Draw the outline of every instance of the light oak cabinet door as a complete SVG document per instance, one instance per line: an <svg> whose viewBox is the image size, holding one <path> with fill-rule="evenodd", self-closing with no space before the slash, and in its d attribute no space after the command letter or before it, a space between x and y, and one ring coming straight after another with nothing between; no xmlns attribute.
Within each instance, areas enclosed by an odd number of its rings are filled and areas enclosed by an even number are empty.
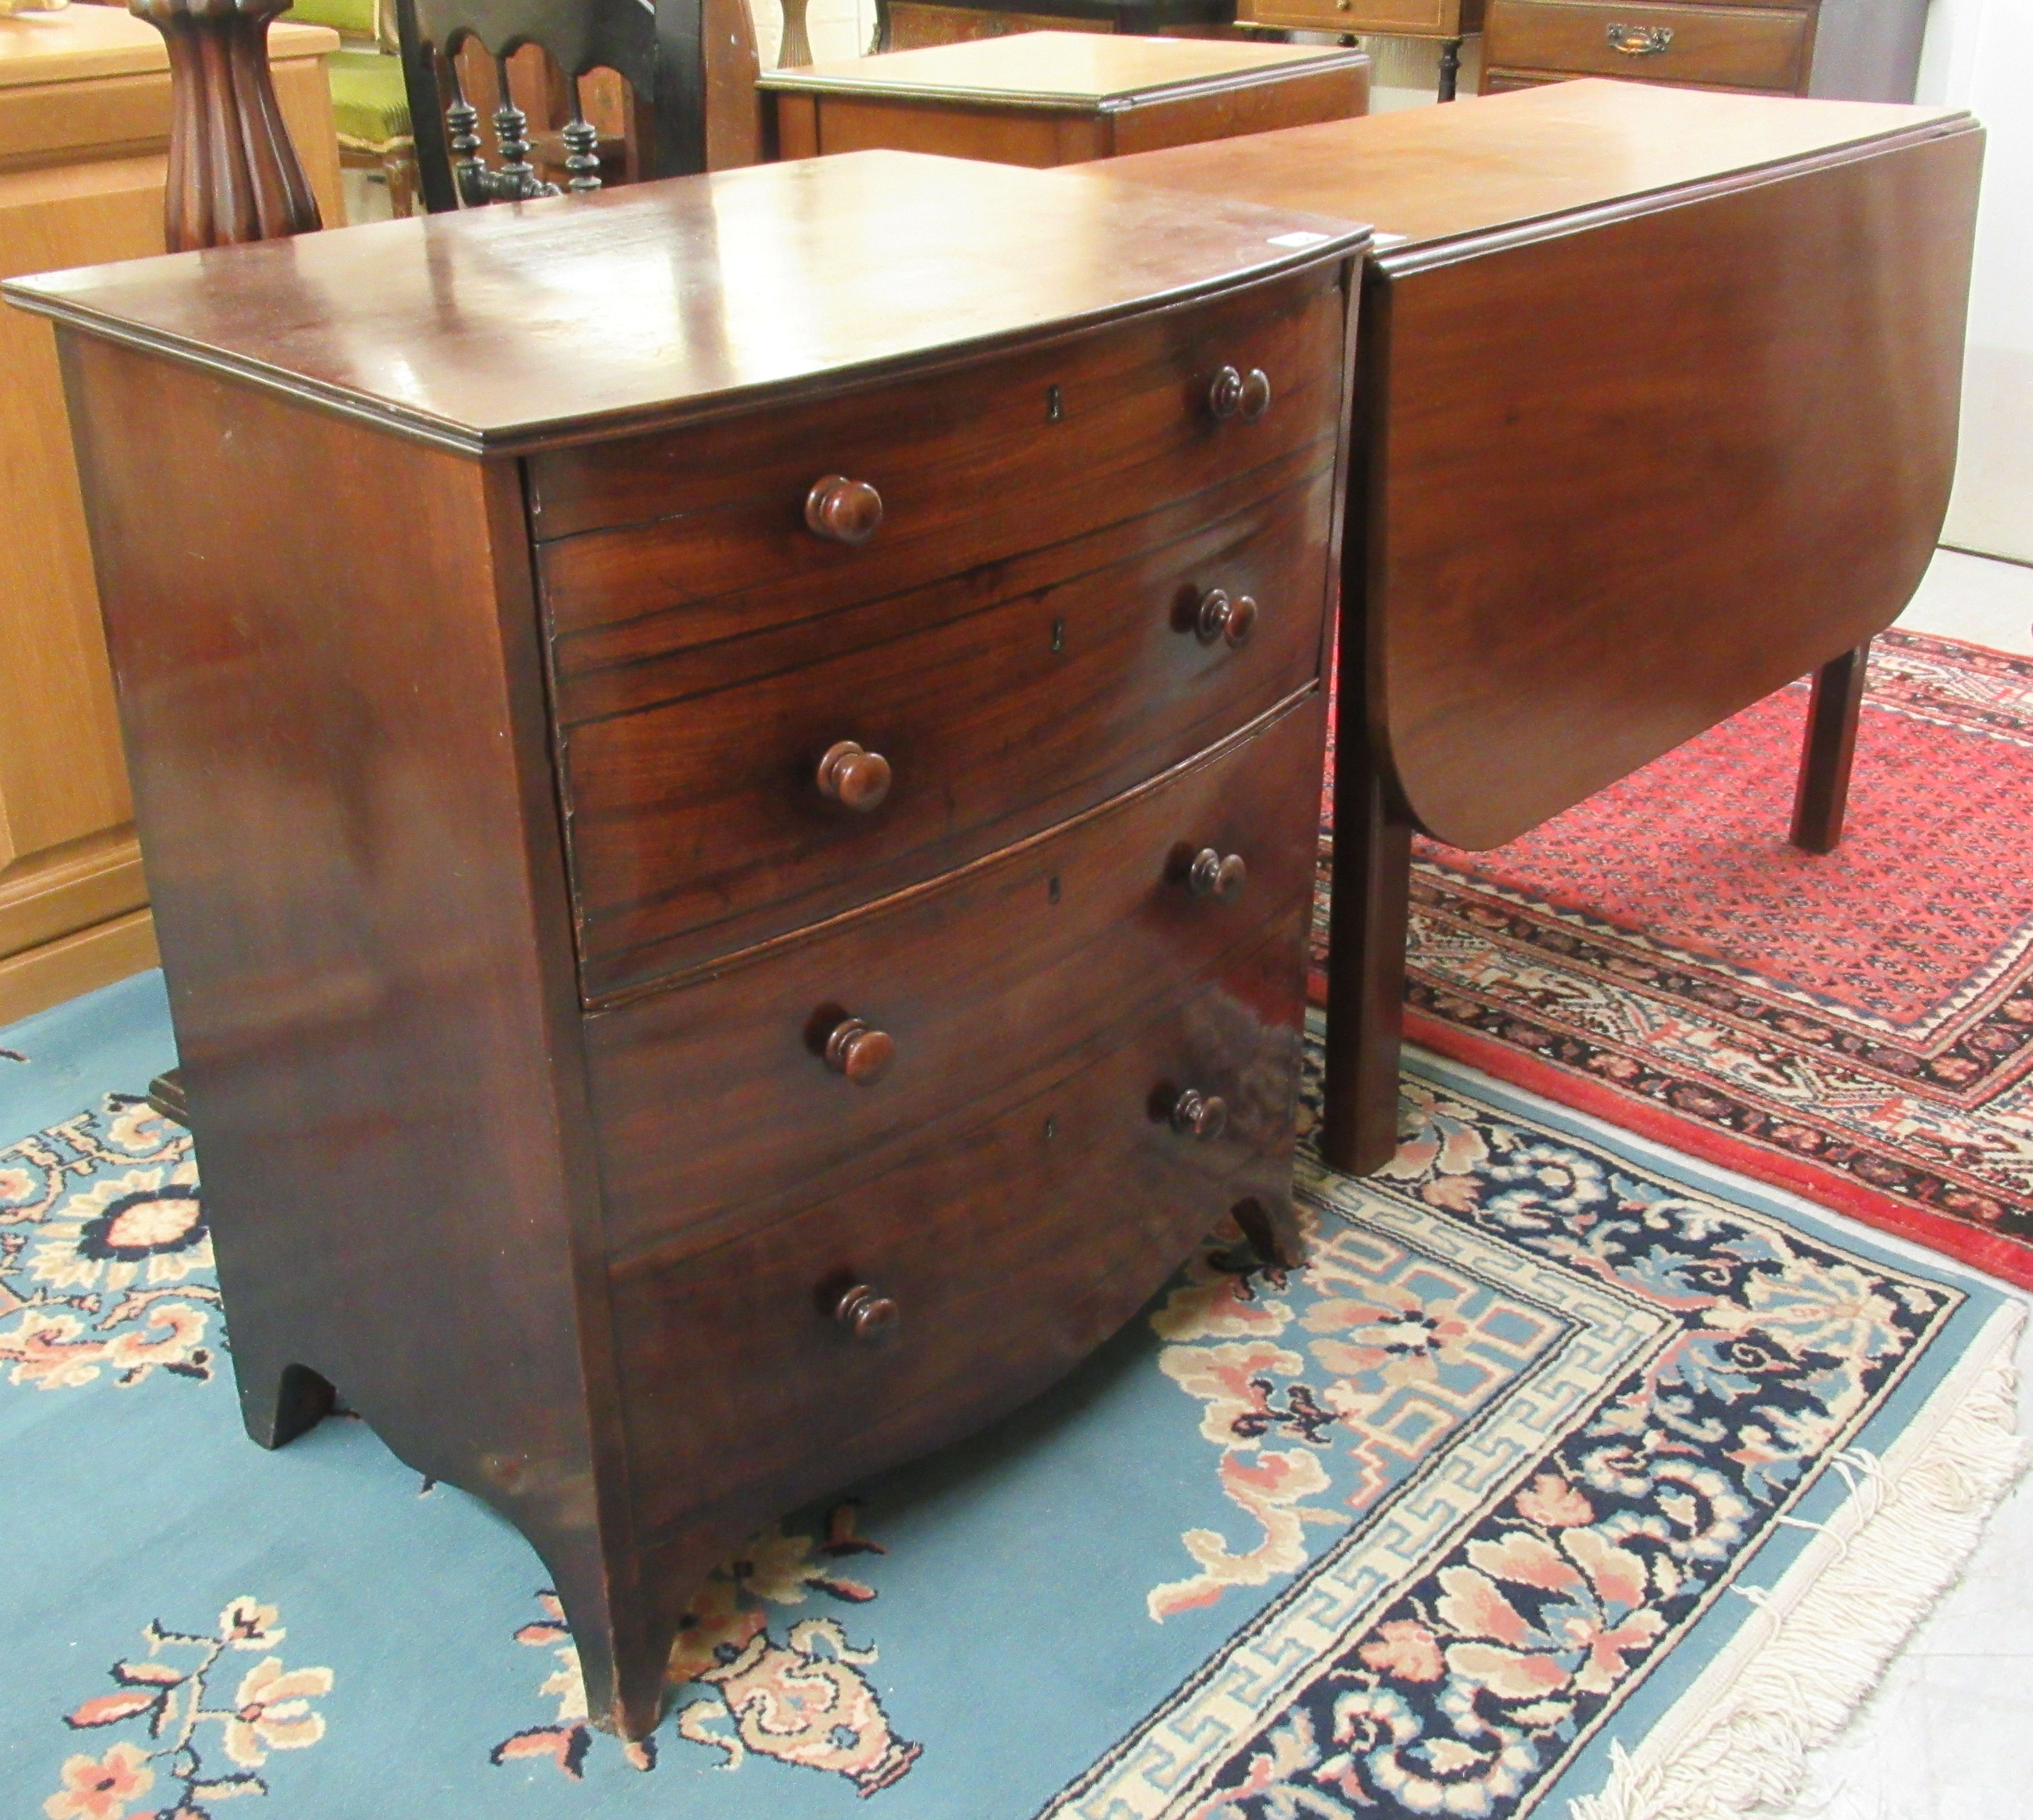
<svg viewBox="0 0 2033 1820"><path fill-rule="evenodd" d="M53 335L46 321L9 309L0 312L0 1025L155 964L155 951ZM0 18L0 277L160 253L170 88L162 40L153 28L123 12L92 6L21 21ZM277 27L271 36L278 97L328 222L344 219L323 55L338 39L321 28Z"/></svg>

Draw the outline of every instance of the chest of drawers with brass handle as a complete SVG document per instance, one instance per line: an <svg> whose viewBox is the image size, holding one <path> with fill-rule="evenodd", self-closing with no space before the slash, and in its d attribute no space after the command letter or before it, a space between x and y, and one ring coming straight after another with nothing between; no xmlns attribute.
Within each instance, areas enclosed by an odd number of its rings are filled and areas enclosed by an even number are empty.
<svg viewBox="0 0 2033 1820"><path fill-rule="evenodd" d="M1231 1215L1264 1249L1288 1255L1301 1003L1361 230L1063 173L870 153L406 224L35 281L16 298L58 319L178 1040L248 1425L275 1445L317 1419L335 1387L406 1461L496 1504L537 1546L566 1606L597 1717L637 1736L656 1723L668 1646L698 1580L758 1521L981 1423L1045 1385L1128 1319L1211 1225Z"/></svg>

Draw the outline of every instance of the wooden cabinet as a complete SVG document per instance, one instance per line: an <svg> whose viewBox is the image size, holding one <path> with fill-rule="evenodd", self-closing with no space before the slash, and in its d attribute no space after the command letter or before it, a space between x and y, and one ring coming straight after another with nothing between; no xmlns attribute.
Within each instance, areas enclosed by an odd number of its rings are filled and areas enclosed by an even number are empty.
<svg viewBox="0 0 2033 1820"><path fill-rule="evenodd" d="M882 147L1046 167L1361 115L1368 107L1368 58L1355 51L1204 39L1139 38L1041 31L769 73L761 81L774 117L777 155L788 158Z"/></svg>
<svg viewBox="0 0 2033 1820"><path fill-rule="evenodd" d="M249 1428L273 1445L317 1419L335 1385L406 1461L485 1497L523 1529L556 1578L598 1716L639 1736L656 1721L669 1645L699 1578L759 1520L972 1428L1041 1387L1123 1323L1223 1215L1276 1256L1297 1249L1289 1190L1361 228L1063 173L869 152L260 246L56 277L9 289L60 324L163 955Z"/></svg>
<svg viewBox="0 0 2033 1820"><path fill-rule="evenodd" d="M11 310L0 317L0 1024L153 964L155 949L54 344L47 324ZM162 35L122 9L82 5L58 13L0 17L0 277L160 253L170 91ZM339 40L324 28L280 26L270 36L276 93L328 219L343 219L324 56Z"/></svg>
<svg viewBox="0 0 2033 1820"><path fill-rule="evenodd" d="M1865 100L1910 101L1913 96L1926 0L1833 0L1792 6L1740 0L1717 4L1679 4L1659 0L1489 0L1481 92L1490 94L1579 76L1596 75L1668 84Z"/></svg>

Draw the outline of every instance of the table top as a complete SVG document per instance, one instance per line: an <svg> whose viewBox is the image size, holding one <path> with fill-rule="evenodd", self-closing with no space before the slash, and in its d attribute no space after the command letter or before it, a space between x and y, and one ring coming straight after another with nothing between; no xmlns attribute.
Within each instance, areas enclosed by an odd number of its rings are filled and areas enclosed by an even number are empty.
<svg viewBox="0 0 2033 1820"><path fill-rule="evenodd" d="M1589 78L1477 99L1133 155L1110 161L1113 175L1172 189L1368 222L1376 229L1376 254L1394 260L1415 257L1462 237L1499 232L1747 174L1872 140L1971 129L1971 118L1959 110L1732 94Z"/></svg>
<svg viewBox="0 0 2033 1820"><path fill-rule="evenodd" d="M762 88L792 92L850 95L860 99L934 99L1114 111L1187 94L1198 95L1279 80L1297 72L1361 66L1366 59L1359 51L1222 39L1134 37L1103 33L1047 32L1026 32L766 72L758 79Z"/></svg>
<svg viewBox="0 0 2033 1820"><path fill-rule="evenodd" d="M1349 223L1171 194L1114 178L1106 165L1045 170L884 150L816 159L148 259L9 281L8 300L107 337L204 366L421 439L474 454L512 452L693 420L895 370L927 365L1229 288L1363 245L1365 231Z"/></svg>
<svg viewBox="0 0 2033 1820"><path fill-rule="evenodd" d="M120 7L87 3L58 10L0 16L0 88L109 77L167 72L168 64L166 42L157 28ZM339 35L323 26L279 22L271 26L268 37L271 61L324 54L339 48Z"/></svg>

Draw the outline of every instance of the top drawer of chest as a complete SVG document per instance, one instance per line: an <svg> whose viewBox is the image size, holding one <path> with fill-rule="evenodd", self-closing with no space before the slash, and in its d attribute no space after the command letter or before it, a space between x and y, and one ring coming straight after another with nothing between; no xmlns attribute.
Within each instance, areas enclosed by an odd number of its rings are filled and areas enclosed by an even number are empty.
<svg viewBox="0 0 2033 1820"><path fill-rule="evenodd" d="M604 656L708 641L792 620L945 577L1136 515L1331 434L1338 420L1343 310L1337 267L1327 265L1273 283L947 370L878 384L677 431L543 454L529 461L529 503L549 627L570 668L574 641L593 634ZM815 488L837 477L832 515L812 505Z"/></svg>

